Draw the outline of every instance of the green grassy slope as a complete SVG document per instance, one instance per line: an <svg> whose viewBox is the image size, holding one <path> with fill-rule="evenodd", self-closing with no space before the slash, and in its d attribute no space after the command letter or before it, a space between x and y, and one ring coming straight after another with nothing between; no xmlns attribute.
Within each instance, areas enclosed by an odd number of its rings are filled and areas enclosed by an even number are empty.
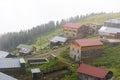
<svg viewBox="0 0 120 80"><path fill-rule="evenodd" d="M105 21L109 19L116 19L120 20L120 13L109 13L105 14L100 14L93 16L88 17L81 21L80 22L81 24L92 23L98 23L103 24L104 22Z"/></svg>
<svg viewBox="0 0 120 80"><path fill-rule="evenodd" d="M91 62L90 64L105 68L110 70L114 72L116 79L114 80L120 80L120 68L119 70L120 66L120 46L115 46L117 47L104 47L104 53L98 60L97 58L95 62ZM98 23L103 24L103 22L109 19L116 19L120 20L120 13L110 13L106 14L102 14L93 16L86 17L83 21L82 19L79 23L83 24L92 23ZM48 47L49 41L52 37L63 34L63 29L61 28L59 29L58 29L55 31L50 33L38 38L34 41L33 45L37 47L37 51L40 52L39 48L40 49L46 47ZM97 35L93 35L88 37L86 38L97 38Z"/></svg>
<svg viewBox="0 0 120 80"><path fill-rule="evenodd" d="M99 58L94 62L93 61L93 65L94 65L105 68L109 70L113 71L114 74L116 78L115 80L120 80L120 46L111 47L107 46L105 46L104 49L102 56Z"/></svg>
<svg viewBox="0 0 120 80"><path fill-rule="evenodd" d="M49 50L49 43L50 39L51 39L55 36L63 35L62 34L63 30L64 29L60 28L56 30L51 32L50 33L37 38L34 42L33 44L37 49L37 53L40 53L42 48L44 50L44 48L48 48L46 49L45 50Z"/></svg>
<svg viewBox="0 0 120 80"><path fill-rule="evenodd" d="M98 23L103 24L104 22L105 21L109 19L116 19L120 20L120 13L108 13L106 14L100 14L92 16L86 17L83 21L82 19L79 23L83 24L92 23ZM48 46L49 42L49 40L53 37L57 35L59 35L63 34L63 30L64 29L61 28L57 29L57 30L50 33L42 36L43 37L39 37L35 40L33 45L37 47L39 49L43 48L47 46Z"/></svg>

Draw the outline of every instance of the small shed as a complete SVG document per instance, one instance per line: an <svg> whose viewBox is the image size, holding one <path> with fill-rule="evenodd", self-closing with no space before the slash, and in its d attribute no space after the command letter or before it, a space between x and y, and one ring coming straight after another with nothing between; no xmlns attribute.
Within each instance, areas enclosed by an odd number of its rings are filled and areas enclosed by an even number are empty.
<svg viewBox="0 0 120 80"><path fill-rule="evenodd" d="M33 80L40 80L42 76L42 74L39 68L33 68L35 69L31 69L32 77Z"/></svg>
<svg viewBox="0 0 120 80"><path fill-rule="evenodd" d="M56 36L50 40L50 46L52 47L62 45L66 43L67 42L67 38L58 36Z"/></svg>

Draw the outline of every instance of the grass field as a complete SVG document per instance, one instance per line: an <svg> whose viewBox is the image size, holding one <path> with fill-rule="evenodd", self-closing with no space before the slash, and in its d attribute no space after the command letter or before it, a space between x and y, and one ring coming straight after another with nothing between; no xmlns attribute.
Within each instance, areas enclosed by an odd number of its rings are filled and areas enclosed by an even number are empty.
<svg viewBox="0 0 120 80"><path fill-rule="evenodd" d="M88 17L83 20L80 21L81 24L93 23L97 23L102 24L105 23L103 22L109 19L116 19L120 20L120 13L109 13L105 14L100 14L93 16Z"/></svg>
<svg viewBox="0 0 120 80"><path fill-rule="evenodd" d="M53 37L58 35L62 35L63 33L63 27L60 28L52 32L46 34L42 36L37 38L38 39L35 39L33 44L36 48L37 46L37 52L40 52L40 49L49 48L49 40ZM105 23L103 22L109 19L116 19L120 20L120 13L108 13L106 14L100 14L92 16L87 17L79 22L81 24L93 23L97 23L102 24ZM95 38L98 36L94 35L92 37L94 36ZM90 37L92 36L88 37L86 38L92 38Z"/></svg>
<svg viewBox="0 0 120 80"><path fill-rule="evenodd" d="M111 47L107 46L104 46L104 47L103 51L104 49L102 56L94 60L94 63L93 61L89 62L89 64L99 67L100 67L113 71L113 72L115 76L115 80L120 80L120 46ZM41 51L41 49L48 48L44 50L47 51L45 50L50 50L49 45L49 41L52 37L63 34L63 29L61 28L59 29L57 29L57 30L45 35L43 35L43 36L36 39L35 40L33 44L36 48L37 46L37 52L40 53ZM93 23L97 23L104 24L102 23L108 19L119 19L120 21L120 13L107 13L109 14L104 14L92 16L88 17L83 20L80 21L81 24ZM69 59L67 58L65 53L69 53L67 51L62 53L60 53L64 55L65 56L61 57L63 55L58 55L58 58L62 61L66 62L66 64L69 63L68 65L69 67L72 63L75 67L71 68L74 72L73 73L71 76L66 76L68 77L61 79L64 80L69 80L76 79L77 75L77 73L75 71L76 71L76 67L78 67L76 64L76 63L73 62ZM98 35L90 35L92 36L88 36L87 38L98 38Z"/></svg>
<svg viewBox="0 0 120 80"><path fill-rule="evenodd" d="M94 61L95 62L90 63L92 64L99 67L105 68L109 70L113 71L114 74L116 78L115 80L120 80L120 46L108 47L110 46L105 46L104 49L102 56Z"/></svg>
<svg viewBox="0 0 120 80"><path fill-rule="evenodd" d="M48 34L42 35L44 36L39 37L35 40L33 44L37 49L37 53L40 53L45 51L50 50L49 42L50 40L51 39L56 36L62 35L63 33L62 34L63 30L64 29L60 28L56 30L51 32Z"/></svg>

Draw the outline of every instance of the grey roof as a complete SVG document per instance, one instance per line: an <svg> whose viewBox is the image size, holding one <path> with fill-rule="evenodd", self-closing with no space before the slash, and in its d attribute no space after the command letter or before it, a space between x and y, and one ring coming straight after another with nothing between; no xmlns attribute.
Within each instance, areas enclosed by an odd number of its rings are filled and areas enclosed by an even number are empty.
<svg viewBox="0 0 120 80"><path fill-rule="evenodd" d="M120 21L116 19L110 19L104 22L114 23L119 24L120 24Z"/></svg>
<svg viewBox="0 0 120 80"><path fill-rule="evenodd" d="M0 51L0 58L6 58L6 57L9 53L10 52Z"/></svg>
<svg viewBox="0 0 120 80"><path fill-rule="evenodd" d="M55 37L50 41L53 42L66 42L67 40L68 39L63 37L57 36Z"/></svg>
<svg viewBox="0 0 120 80"><path fill-rule="evenodd" d="M0 72L0 80L19 80L10 76Z"/></svg>
<svg viewBox="0 0 120 80"><path fill-rule="evenodd" d="M120 28L112 27L102 26L99 30L99 34L102 35L109 35L111 33L116 33L120 32Z"/></svg>
<svg viewBox="0 0 120 80"><path fill-rule="evenodd" d="M21 44L17 46L17 48L21 48L30 49L30 50L34 47L31 45Z"/></svg>
<svg viewBox="0 0 120 80"><path fill-rule="evenodd" d="M31 72L34 73L40 73L41 72L39 68L34 68L36 69L31 69Z"/></svg>
<svg viewBox="0 0 120 80"><path fill-rule="evenodd" d="M1 58L0 61L0 68L17 68L21 67L20 64L20 59L18 58Z"/></svg>

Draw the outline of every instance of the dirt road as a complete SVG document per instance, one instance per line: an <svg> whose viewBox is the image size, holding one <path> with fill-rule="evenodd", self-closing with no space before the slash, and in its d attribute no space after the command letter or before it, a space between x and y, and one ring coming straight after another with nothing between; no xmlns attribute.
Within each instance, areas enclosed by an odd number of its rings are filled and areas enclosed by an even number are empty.
<svg viewBox="0 0 120 80"><path fill-rule="evenodd" d="M64 46L66 47L59 48L46 53L34 55L33 56L29 55L31 56L26 56L26 58L41 58L47 56L51 54L54 54L55 55L68 48L70 46Z"/></svg>

